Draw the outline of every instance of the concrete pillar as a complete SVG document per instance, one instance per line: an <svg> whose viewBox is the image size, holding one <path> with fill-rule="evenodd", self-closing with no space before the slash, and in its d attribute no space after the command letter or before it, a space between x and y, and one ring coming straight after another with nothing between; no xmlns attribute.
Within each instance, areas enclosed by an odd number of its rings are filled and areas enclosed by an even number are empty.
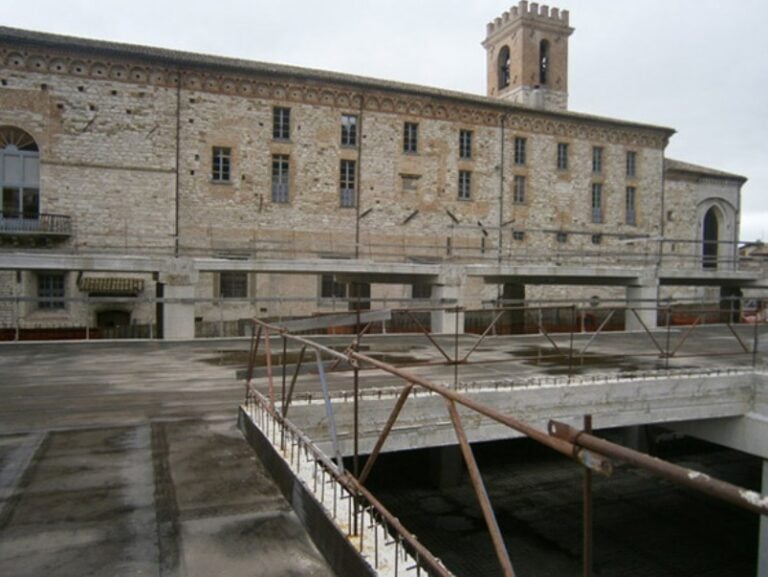
<svg viewBox="0 0 768 577"><path fill-rule="evenodd" d="M454 307L465 307L465 279L461 268L455 267L450 267L441 274L437 284L432 287L432 298L440 303L445 309L431 312L431 331L435 333L452 334L456 332L460 334L464 334L464 311L449 310Z"/></svg>
<svg viewBox="0 0 768 577"><path fill-rule="evenodd" d="M760 523L758 547L758 564L757 577L768 577L768 516L762 515L760 519ZM768 460L763 460L762 475L762 486L761 493L768 496Z"/></svg>
<svg viewBox="0 0 768 577"><path fill-rule="evenodd" d="M464 467L463 458L459 445L450 445L452 446L435 447L430 449L430 477L433 485L442 490L455 487L461 484Z"/></svg>
<svg viewBox="0 0 768 577"><path fill-rule="evenodd" d="M165 300L162 310L163 339L169 340L178 339L193 339L195 335L195 305L193 299L195 295L195 284L198 279L198 273L191 260L185 259L169 259L166 266L166 270L159 272L158 279L164 286L163 296Z"/></svg>
<svg viewBox="0 0 768 577"><path fill-rule="evenodd" d="M505 313L500 322L502 332L510 334L525 334L525 311L522 309ZM504 283L502 297L502 306L506 308L516 307L524 305L525 299L525 285L514 283Z"/></svg>
<svg viewBox="0 0 768 577"><path fill-rule="evenodd" d="M647 284L642 284L627 286L626 291L626 301L627 307L634 310L642 320L646 327L653 329L658 327L657 316L658 282L656 278L648 280ZM633 312L627 309L625 319L625 330L630 331L643 330L643 326Z"/></svg>

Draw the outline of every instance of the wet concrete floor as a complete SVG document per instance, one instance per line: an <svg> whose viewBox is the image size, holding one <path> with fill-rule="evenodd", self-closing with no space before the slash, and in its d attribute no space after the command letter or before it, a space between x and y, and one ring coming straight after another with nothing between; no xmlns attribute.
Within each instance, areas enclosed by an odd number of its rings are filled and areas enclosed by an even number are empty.
<svg viewBox="0 0 768 577"><path fill-rule="evenodd" d="M323 576L333 575L306 535L297 518L236 427L236 411L244 390L231 368L201 362L211 348L202 342L178 347L156 343L105 344L36 344L0 345L0 575L17 577L124 576Z"/></svg>

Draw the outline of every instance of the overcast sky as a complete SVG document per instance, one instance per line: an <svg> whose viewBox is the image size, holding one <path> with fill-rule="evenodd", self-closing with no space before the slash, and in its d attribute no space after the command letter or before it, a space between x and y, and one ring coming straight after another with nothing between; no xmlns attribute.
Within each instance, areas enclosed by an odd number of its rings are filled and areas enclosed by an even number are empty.
<svg viewBox="0 0 768 577"><path fill-rule="evenodd" d="M768 35L763 32L768 18L767 0L742 0L733 3L720 0L559 0L548 4L570 10L574 33L570 40L570 110L671 127L678 131L667 150L667 156L749 177L742 191L742 240L768 239ZM485 93L485 55L482 46L486 24L518 1L512 0L129 0L29 0L3 13L0 23L7 26L323 69L481 94Z"/></svg>

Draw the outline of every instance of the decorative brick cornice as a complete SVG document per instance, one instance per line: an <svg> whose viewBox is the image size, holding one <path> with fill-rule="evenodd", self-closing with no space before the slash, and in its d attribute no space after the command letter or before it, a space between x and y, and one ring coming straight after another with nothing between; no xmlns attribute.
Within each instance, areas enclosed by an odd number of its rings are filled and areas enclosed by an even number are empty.
<svg viewBox="0 0 768 577"><path fill-rule="evenodd" d="M145 58L133 54L130 58L96 53L89 55L85 49L50 48L43 46L0 46L0 63L11 70L156 86L175 89L181 75L181 89L345 109L386 113L461 123L469 125L500 126L503 117L508 129L531 134L545 134L565 138L581 138L596 142L620 143L630 146L664 147L673 131L669 129L565 112L556 113L532 109L479 96L349 76L305 70L302 76L297 68L261 65L249 68L244 64L239 67L232 60L222 59L218 68L214 57L201 57L199 63L181 61L175 66L160 62L151 48Z"/></svg>

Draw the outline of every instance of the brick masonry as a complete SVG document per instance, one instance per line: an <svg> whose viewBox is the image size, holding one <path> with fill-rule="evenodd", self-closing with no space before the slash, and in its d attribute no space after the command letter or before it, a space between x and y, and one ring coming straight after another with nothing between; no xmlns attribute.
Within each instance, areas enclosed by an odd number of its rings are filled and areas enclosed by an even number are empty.
<svg viewBox="0 0 768 577"><path fill-rule="evenodd" d="M46 250L64 253L105 253L173 256L176 242L181 256L237 254L241 257L354 257L356 236L362 257L395 261L410 257L456 260L502 258L538 262L585 257L609 264L614 251L645 253L648 245L619 243L625 236L700 238L696 210L715 199L732 207L728 235L737 233L738 183L673 181L664 197L664 148L673 131L669 129L565 112L539 110L492 99L327 73L54 37L0 30L0 126L15 126L29 133L40 147L40 212L68 215L73 219L74 235ZM315 277L295 276L276 281L252 275L250 293L317 297L319 281ZM358 207L340 207L339 167L341 159L357 161ZM272 155L289 156L289 203L272 201ZM212 182L212 147L231 148L231 179L226 183ZM345 148L340 142L341 114L357 115L359 146ZM290 108L290 139L277 141L272 138L274 107ZM0 273L3 295L32 291L31 272L16 284L15 273ZM592 223L591 191L594 181L603 184L603 223ZM418 124L418 152L403 153L403 123ZM637 188L636 223L625 223L625 191L628 184ZM201 299L215 296L216 276L203 274L195 292ZM465 201L458 198L459 171L471 171L471 197ZM472 158L459 158L459 131L472 131ZM407 299L410 287L375 288L374 294ZM76 325L94 321L82 307L71 307L68 320ZM515 165L514 138L526 138L526 163ZM525 202L514 203L514 176L526 177ZM637 155L637 177L628 180L624 164L629 150ZM478 287L470 307L496 295L496 287ZM568 169L556 169L558 144L568 144ZM603 147L603 171L592 171L592 150ZM215 319L221 315L214 305L200 305L198 316ZM253 310L246 307L227 307L227 316L236 318ZM275 312L316 310L315 302ZM75 272L68 275L68 289L77 295ZM557 242L557 231L569 233L566 243ZM514 232L524 232L524 240L514 240ZM7 306L0 315L8 323Z"/></svg>

